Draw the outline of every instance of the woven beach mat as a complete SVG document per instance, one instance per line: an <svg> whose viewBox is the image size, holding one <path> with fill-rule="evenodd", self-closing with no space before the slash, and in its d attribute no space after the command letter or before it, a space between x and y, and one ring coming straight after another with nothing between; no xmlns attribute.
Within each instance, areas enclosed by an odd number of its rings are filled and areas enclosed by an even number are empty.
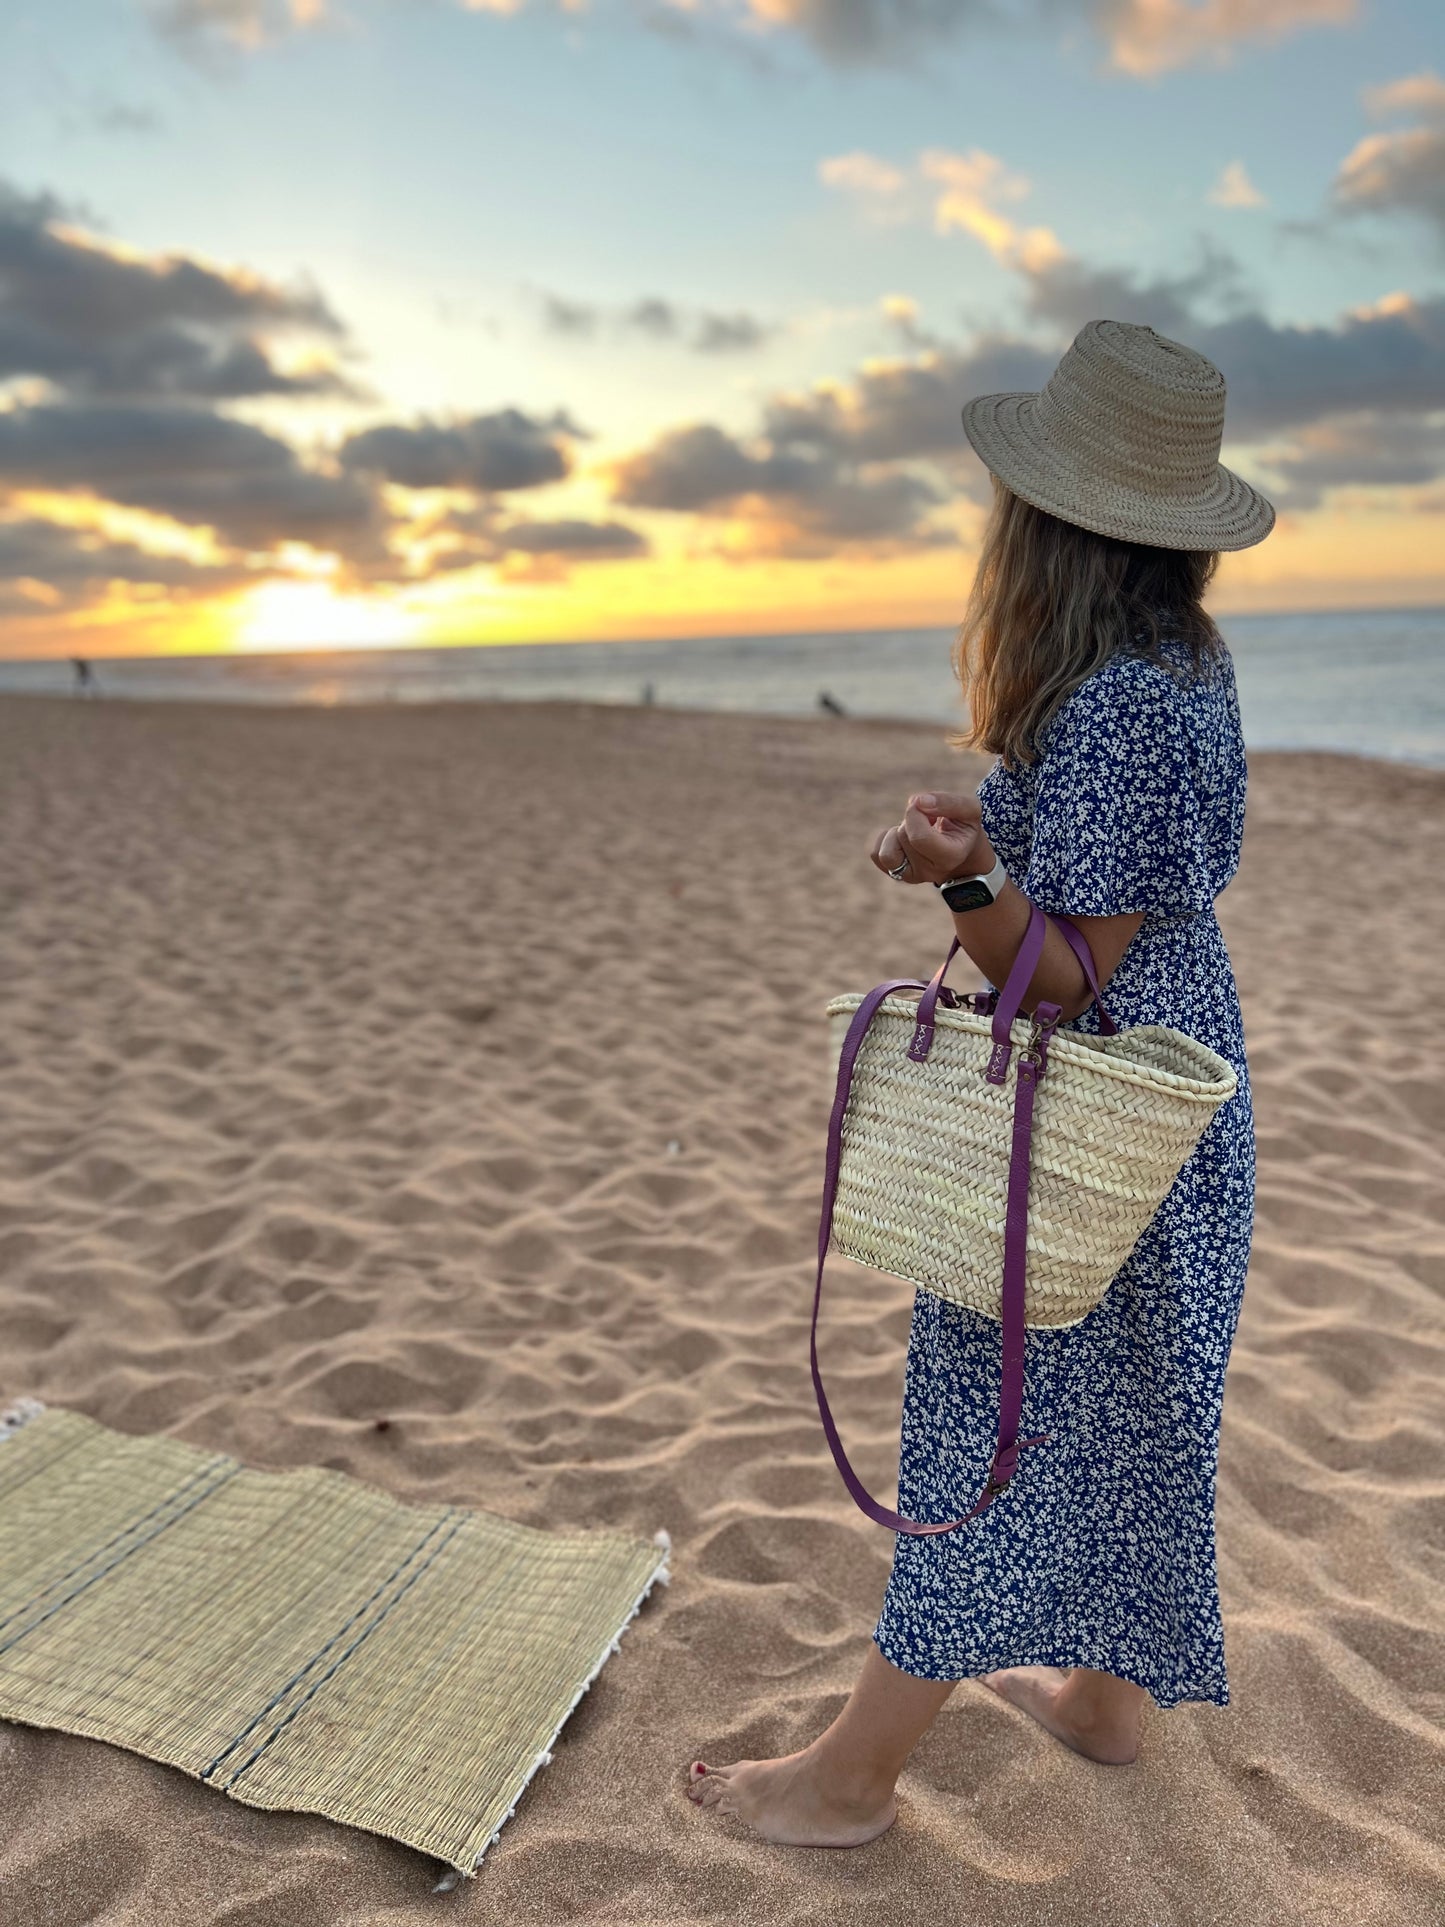
<svg viewBox="0 0 1445 1927"><path fill-rule="evenodd" d="M260 1471L170 1438L121 1436L79 1414L26 1401L0 1416L0 1718L102 1740L180 1769L252 1807L309 1812L390 1837L471 1874L653 1585L667 1579L665 1533L653 1544L609 1531L552 1534L464 1508L406 1505L330 1469Z"/></svg>

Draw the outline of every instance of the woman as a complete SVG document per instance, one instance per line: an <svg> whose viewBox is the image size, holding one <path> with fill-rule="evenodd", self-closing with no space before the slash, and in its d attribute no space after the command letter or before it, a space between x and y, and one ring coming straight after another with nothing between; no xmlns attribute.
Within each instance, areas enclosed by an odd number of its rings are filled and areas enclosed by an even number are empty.
<svg viewBox="0 0 1445 1927"><path fill-rule="evenodd" d="M895 1783L908 1756L960 1679L976 1677L1086 1758L1121 1765L1136 1759L1142 1705L1229 1701L1215 1567L1214 1498L1224 1374L1240 1307L1252 1233L1255 1165L1251 1095L1236 984L1212 903L1238 867L1247 780L1231 658L1201 603L1221 552L1262 541L1275 521L1271 504L1220 463L1225 383L1208 359L1146 327L1101 319L1083 327L1041 394L976 397L964 411L965 432L994 475L995 501L956 659L972 713L965 744L998 756L974 798L919 794L869 849L876 867L907 886L981 878L950 912L960 943L993 987L1003 985L1035 903L1074 920L1090 944L1110 1011L1121 1027L1159 1021L1200 1039L1232 1063L1239 1081L1101 1302L1079 1325L1028 1331L1023 1433L1048 1433L999 1501L958 1532L899 1539L872 1647L844 1712L809 1748L781 1760L691 1767L689 1797L784 1843L860 1846L893 1823ZM915 1301L904 1392L899 1510L924 1523L959 1517L987 1477L995 1437L999 1325L922 1290ZM1075 955L1053 924L1024 1003L1058 1002L1068 1030L1100 1029Z"/></svg>

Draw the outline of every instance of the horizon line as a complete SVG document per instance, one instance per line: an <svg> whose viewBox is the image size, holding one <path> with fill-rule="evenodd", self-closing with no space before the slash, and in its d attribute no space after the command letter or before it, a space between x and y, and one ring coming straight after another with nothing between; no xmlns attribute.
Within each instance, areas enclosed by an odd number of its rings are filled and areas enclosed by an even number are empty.
<svg viewBox="0 0 1445 1927"><path fill-rule="evenodd" d="M83 660L122 662L179 662L224 659L248 660L277 656L318 656L407 654L446 650L501 648L585 648L595 646L664 646L668 644L742 640L781 641L849 635L935 633L957 628L957 623L873 624L856 627L831 625L815 629L761 630L713 630L661 636L620 636L422 640L377 644L343 642L181 651L155 650L129 655L88 650L65 650L55 655L11 655L0 649L0 664L35 665ZM1319 605L1233 610L1215 615L1215 622L1308 616L1366 616L1388 614L1445 614L1445 601L1423 603Z"/></svg>

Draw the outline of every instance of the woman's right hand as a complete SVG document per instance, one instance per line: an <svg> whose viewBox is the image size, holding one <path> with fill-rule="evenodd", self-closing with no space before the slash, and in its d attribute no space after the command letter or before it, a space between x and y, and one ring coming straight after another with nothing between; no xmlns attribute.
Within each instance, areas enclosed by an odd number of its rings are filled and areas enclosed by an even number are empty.
<svg viewBox="0 0 1445 1927"><path fill-rule="evenodd" d="M979 797L921 793L910 798L902 822L876 834L870 844L869 857L879 870L905 883L944 883L961 876L985 874L994 867L995 855L982 827Z"/></svg>

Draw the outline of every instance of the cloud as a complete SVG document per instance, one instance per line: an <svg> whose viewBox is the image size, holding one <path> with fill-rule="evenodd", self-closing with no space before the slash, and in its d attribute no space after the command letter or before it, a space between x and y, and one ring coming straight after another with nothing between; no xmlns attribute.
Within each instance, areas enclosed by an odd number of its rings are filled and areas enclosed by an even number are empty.
<svg viewBox="0 0 1445 1927"><path fill-rule="evenodd" d="M384 424L347 437L338 454L344 467L417 490L445 488L486 492L525 489L564 479L572 468L567 441L588 436L563 410L547 418L533 417L513 407L448 423L425 421L410 425Z"/></svg>
<svg viewBox="0 0 1445 1927"><path fill-rule="evenodd" d="M789 28L835 65L898 64L928 48L961 38L972 30L1073 28L1080 16L1105 45L1111 67L1141 79L1190 64L1225 62L1237 46L1253 41L1276 41L1311 27L1347 25L1359 17L1359 0L1038 0L1014 6L1003 0L713 0L712 12L742 21L756 31ZM702 10L701 0L671 0L691 13Z"/></svg>
<svg viewBox="0 0 1445 1927"><path fill-rule="evenodd" d="M1445 408L1445 297L1421 300L1402 294L1374 307L1349 313L1332 325L1276 324L1256 312L1194 329L1188 339L1227 373L1230 432L1248 442L1281 428L1296 428L1360 410L1408 417L1425 410Z"/></svg>
<svg viewBox="0 0 1445 1927"><path fill-rule="evenodd" d="M150 134L160 130L162 123L160 115L153 108L133 104L117 98L102 96L93 103L93 124L103 132L127 134Z"/></svg>
<svg viewBox="0 0 1445 1927"><path fill-rule="evenodd" d="M848 382L818 384L810 393L779 395L764 405L763 426L772 446L781 451L808 450L859 463L962 459L968 452L960 421L961 406L970 394L1037 389L1052 371L1058 355L1022 341L986 334L970 345L930 350L915 359L869 362Z"/></svg>
<svg viewBox="0 0 1445 1927"><path fill-rule="evenodd" d="M997 20L1001 11L988 0L743 0L743 5L726 9L743 15L754 29L791 28L828 61L840 65L875 63L894 64L923 48L950 40L978 21Z"/></svg>
<svg viewBox="0 0 1445 1927"><path fill-rule="evenodd" d="M775 331L743 311L730 315L708 313L701 318L691 344L697 352L705 354L723 354L751 351L763 345Z"/></svg>
<svg viewBox="0 0 1445 1927"><path fill-rule="evenodd" d="M634 304L621 318L623 325L648 334L657 339L675 339L682 329L681 317L673 304L660 297L646 297Z"/></svg>
<svg viewBox="0 0 1445 1927"><path fill-rule="evenodd" d="M1208 196L1210 203L1226 207L1258 207L1267 205L1267 200L1250 179L1243 162L1236 160L1226 164Z"/></svg>
<svg viewBox="0 0 1445 1927"><path fill-rule="evenodd" d="M355 395L356 387L335 366L334 353L346 344L346 332L318 292L288 288L241 270L212 266L182 254L149 254L121 247L71 224L65 206L48 194L27 195L0 182L0 382L34 376L73 393L118 398L161 397L227 399L267 395ZM288 371L276 362L276 343L298 337L320 351L309 366Z"/></svg>
<svg viewBox="0 0 1445 1927"><path fill-rule="evenodd" d="M543 417L513 407L454 420L379 423L346 436L335 453L304 451L278 432L236 418L224 404L265 395L354 392L329 369L303 374L281 366L274 346L289 334L318 341L332 354L349 349L347 330L315 289L287 288L245 270L126 248L82 230L54 197L0 187L0 380L17 384L0 401L0 558L5 607L30 611L85 602L114 580L197 592L263 580L290 567L289 549L303 544L342 563L344 581L397 581L486 560L529 581L584 560L618 559L646 552L646 536L617 520L503 519L506 496L561 481L571 473L573 444L590 436L563 408ZM469 496L470 505L401 520L386 485ZM140 542L109 539L92 524L141 510L171 553L158 556ZM181 530L210 531L195 561L196 541ZM57 521L30 500L50 497ZM69 498L78 521L60 513L59 498ZM425 543L439 533L443 546L428 557ZM740 318L716 317L722 330Z"/></svg>
<svg viewBox="0 0 1445 1927"><path fill-rule="evenodd" d="M1142 80L1189 64L1226 64L1237 46L1250 41L1276 42L1310 27L1350 25L1359 18L1359 0L1099 0L1093 9L1096 25L1108 46L1111 64L1121 72Z"/></svg>
<svg viewBox="0 0 1445 1927"><path fill-rule="evenodd" d="M871 549L918 548L953 545L957 539L952 530L921 528L920 518L946 499L945 492L930 480L899 470L870 475L844 474L819 479L814 489L781 499L784 516L770 518L783 535L777 551L795 554L829 554L844 546L863 545Z"/></svg>
<svg viewBox="0 0 1445 1927"><path fill-rule="evenodd" d="M1411 112L1438 119L1445 114L1445 80L1427 69L1421 73L1365 90L1364 98L1367 109L1374 116L1384 118L1399 113Z"/></svg>
<svg viewBox="0 0 1445 1927"><path fill-rule="evenodd" d="M1418 124L1362 137L1341 165L1333 185L1332 198L1335 209L1349 215L1407 212L1422 216L1435 227L1438 241L1445 247L1445 80L1429 71L1365 91L1366 108L1379 119L1413 113Z"/></svg>
<svg viewBox="0 0 1445 1927"><path fill-rule="evenodd" d="M1411 426L1420 412L1445 408L1445 300L1395 294L1324 324L1276 323L1235 256L1205 235L1197 236L1193 263L1154 275L1083 260L1065 250L1051 229L1024 226L1016 216L1029 184L987 151L928 149L907 170L859 149L822 165L824 182L864 196L880 195L916 216L926 192L938 232L966 231L1018 277L1024 325L953 340L921 325L917 303L902 294L884 298L879 312L912 353L868 360L850 377L764 398L755 436L742 438L708 422L675 429L611 468L617 500L707 518L752 517L752 552L762 552L761 525L780 528L798 552L882 534L926 543L937 538L925 514L940 498L939 483L987 502L989 483L962 436L959 409L974 394L1036 391L1048 381L1065 346L1088 320L1105 317L1146 324L1209 355L1228 383L1227 450L1241 446L1281 479L1282 498L1298 504L1350 479L1365 487L1427 476L1438 444ZM1434 113L1437 89L1422 78L1389 93L1389 106ZM1237 203L1250 183L1236 163L1222 177Z"/></svg>
<svg viewBox="0 0 1445 1927"><path fill-rule="evenodd" d="M898 222L930 215L937 233L964 232L981 242L1003 265L1038 269L1063 256L1057 237L1046 227L1023 228L999 205L1024 200L1031 190L1027 179L1010 171L999 158L977 147L962 154L938 147L922 151L912 172L860 150L821 162L818 175L824 184L853 194L869 218Z"/></svg>
<svg viewBox="0 0 1445 1927"><path fill-rule="evenodd" d="M1030 320L1048 323L1068 339L1088 320L1102 316L1154 326L1161 333L1175 335L1198 326L1200 313L1206 303L1246 312L1254 299L1237 258L1206 235L1195 239L1195 266L1142 278L1135 271L1089 264L1066 252L1036 268L1023 267L1025 313Z"/></svg>
<svg viewBox="0 0 1445 1927"><path fill-rule="evenodd" d="M1148 279L1069 258L1032 271L1020 265L1029 320L1049 327L1051 344L1000 331L950 343L931 333L918 354L866 362L852 377L765 399L756 438L744 441L709 423L673 430L612 469L617 500L712 518L737 516L739 503L753 503L750 553L765 553L768 529L782 528L795 553L822 553L879 534L924 544L940 538L923 517L948 492L988 502L989 478L967 446L958 415L965 400L981 393L1036 391L1049 379L1064 347L1085 321L1101 316L1144 322L1208 355L1225 374L1229 392L1225 447L1254 447L1257 463L1281 478L1280 501L1294 507L1313 506L1327 487L1425 483L1440 469L1441 437L1418 426L1421 415L1445 409L1445 297L1422 300L1400 293L1322 325L1279 324L1266 317L1244 287L1233 258L1205 242L1196 268ZM897 295L883 311L906 334L919 331L916 303ZM1202 311L1223 290L1234 308L1221 317Z"/></svg>
<svg viewBox="0 0 1445 1927"><path fill-rule="evenodd" d="M304 465L290 444L261 429L206 410L157 405L73 403L0 411L0 485L13 490L69 490L165 515L184 525L211 527L225 544L248 551L272 549L285 542L303 542L364 562L383 558L385 517L374 488L358 477L321 471Z"/></svg>
<svg viewBox="0 0 1445 1927"><path fill-rule="evenodd" d="M777 327L743 311L725 313L704 309L688 310L661 296L647 296L617 310L607 310L597 304L575 301L548 291L540 291L543 325L546 331L576 340L595 338L604 325L615 336L638 333L654 341L673 342L698 353L711 355L753 351L765 345L778 332Z"/></svg>
<svg viewBox="0 0 1445 1927"><path fill-rule="evenodd" d="M897 469L869 473L841 449L817 438L809 448L800 437L791 447L779 436L754 452L714 424L694 424L664 433L649 447L613 466L614 499L631 506L730 519L735 527L727 547L734 556L821 556L859 545L875 551L925 547L956 540L952 533L924 528L921 519L945 497L934 481Z"/></svg>
<svg viewBox="0 0 1445 1927"><path fill-rule="evenodd" d="M668 431L643 452L614 465L614 497L631 506L682 511L710 510L749 494L799 493L807 488L811 474L807 460L771 454L752 455L732 436L712 424L697 424Z"/></svg>
<svg viewBox="0 0 1445 1927"><path fill-rule="evenodd" d="M923 177L939 185L933 214L937 231L944 234L956 229L972 234L1002 263L1036 272L1061 257L1063 250L1051 229L1040 227L1022 229L997 207L998 200L1018 201L1031 191L1027 179L1009 172L998 158L976 148L963 155L935 148L922 153L919 164Z"/></svg>
<svg viewBox="0 0 1445 1927"><path fill-rule="evenodd" d="M78 403L0 410L0 492L68 493L157 514L184 525L209 528L226 548L253 556L299 542L342 558L353 576L370 581L399 580L524 555L551 558L557 563L628 558L647 552L646 536L618 521L502 519L503 494L559 480L569 469L560 435L583 435L564 413L538 420L514 408L452 424L386 425L343 442L339 466L304 462L292 445L263 429L196 407ZM384 480L419 489L438 487L470 491L475 500L420 525L421 536L444 538L418 569L389 546L399 529L381 495ZM56 539L43 540L15 572L47 581ZM134 580L191 580L179 564L171 577L158 561L150 571L141 551L132 572ZM38 532L27 523L13 542L21 551Z"/></svg>
<svg viewBox="0 0 1445 1927"><path fill-rule="evenodd" d="M758 32L789 28L829 61L842 64L881 60L893 62L902 54L952 37L972 18L995 17L992 0L662 0L691 21L703 16ZM298 30L318 25L337 11L327 0L148 0L151 16L162 32L184 45L211 42L242 50L256 50ZM453 0L463 11L510 18L536 4L566 16L588 11L587 0ZM604 4L604 11L625 19L631 8ZM662 25L667 17L655 18L649 24Z"/></svg>
<svg viewBox="0 0 1445 1927"><path fill-rule="evenodd" d="M1343 487L1413 487L1429 483L1445 472L1445 423L1433 423L1410 416L1393 418L1365 413L1312 424L1300 429L1286 447L1266 459L1282 480L1274 495L1281 507L1304 510L1318 506L1329 489Z"/></svg>
<svg viewBox="0 0 1445 1927"><path fill-rule="evenodd" d="M885 220L908 218L903 200L908 184L908 176L904 170L863 150L855 150L848 153L826 158L819 163L818 176L824 185L853 194L874 217Z"/></svg>
<svg viewBox="0 0 1445 1927"><path fill-rule="evenodd" d="M595 333L600 313L595 306L567 301L558 296L547 293L544 297L544 325L548 331L562 335L588 337Z"/></svg>
<svg viewBox="0 0 1445 1927"><path fill-rule="evenodd" d="M1026 316L1057 328L1061 346L1089 320L1101 316L1145 324L1206 354L1225 374L1228 394L1226 432L1232 442L1251 443L1271 434L1362 409L1391 415L1445 407L1445 297L1417 299L1400 290L1373 304L1343 313L1331 324L1276 323L1267 316L1234 256L1206 237L1199 238L1195 266L1155 277L1087 263L1070 254L1036 271L1023 270Z"/></svg>
<svg viewBox="0 0 1445 1927"><path fill-rule="evenodd" d="M1025 278L1027 315L1057 327L1061 347L1087 320L1102 316L1149 325L1207 355L1225 373L1228 395L1226 431L1231 440L1248 443L1284 429L1363 409L1387 413L1412 413L1445 406L1445 297L1417 299L1402 291L1342 315L1332 324L1276 323L1265 314L1233 257L1205 238L1200 244L1197 266L1171 275L1140 277L1128 271L1089 265L1071 256ZM1230 312L1209 314L1223 300Z"/></svg>
<svg viewBox="0 0 1445 1927"><path fill-rule="evenodd" d="M650 552L650 542L642 532L616 520L504 518L504 506L496 497L482 497L465 506L451 506L416 532L428 550L425 574L450 572L487 564L499 567L508 580L537 582L562 580L577 563L633 559Z"/></svg>
<svg viewBox="0 0 1445 1927"><path fill-rule="evenodd" d="M61 606L74 607L97 599L115 582L213 594L252 579L242 568L230 563L204 563L174 554L159 554L132 543L39 517L25 516L0 521L0 612L38 614Z"/></svg>
<svg viewBox="0 0 1445 1927"><path fill-rule="evenodd" d="M947 350L948 344L944 337L921 322L919 303L911 297L903 295L887 295L878 302L877 311L885 323L898 338L909 347L916 350Z"/></svg>
<svg viewBox="0 0 1445 1927"><path fill-rule="evenodd" d="M337 453L346 472L420 491L442 489L466 493L473 499L420 515L410 534L426 557L413 572L424 576L492 564L510 581L538 583L562 580L573 564L634 558L649 552L646 535L617 520L505 518L505 495L562 481L571 471L570 441L589 437L562 409L547 417L533 417L515 408L447 423L387 424L348 437Z"/></svg>
<svg viewBox="0 0 1445 1927"><path fill-rule="evenodd" d="M253 51L273 43L292 32L319 24L330 12L325 0L142 0L154 23L163 34L187 47L216 42L238 50Z"/></svg>
<svg viewBox="0 0 1445 1927"><path fill-rule="evenodd" d="M550 521L527 521L508 524L496 533L499 549L537 554L551 554L598 559L639 555L647 551L649 544L641 532L616 521L596 522L579 519L563 519Z"/></svg>
<svg viewBox="0 0 1445 1927"><path fill-rule="evenodd" d="M1189 64L1226 62L1237 47L1253 42L1275 42L1310 28L1347 25L1359 18L1359 0L658 0L641 18L653 30L693 31L706 23L737 31L741 45L756 47L766 37L787 33L829 65L893 67L912 64L929 50L962 40L974 31L1072 32L1079 19L1103 42L1112 69L1142 80ZM214 49L251 52L341 15L335 0L142 0L159 30L192 55ZM508 17L542 6L564 17L591 11L587 0L454 0L454 4L474 14ZM601 0L596 14L615 21L637 18L638 5Z"/></svg>
<svg viewBox="0 0 1445 1927"><path fill-rule="evenodd" d="M96 236L51 194L26 194L0 182L0 383L15 384L9 406L0 401L0 515L5 515L7 567L26 578L25 598L47 582L67 599L85 599L111 578L170 586L226 586L241 558L304 542L361 569L399 568L386 547L389 516L375 482L305 458L282 437L228 416L218 404L257 397L354 396L360 391L336 369L335 356L349 350L348 333L318 292L179 254L148 253ZM190 528L208 528L233 558L204 566L38 520L12 498L34 490L142 510ZM308 366L285 366L279 357L295 340L310 357Z"/></svg>

